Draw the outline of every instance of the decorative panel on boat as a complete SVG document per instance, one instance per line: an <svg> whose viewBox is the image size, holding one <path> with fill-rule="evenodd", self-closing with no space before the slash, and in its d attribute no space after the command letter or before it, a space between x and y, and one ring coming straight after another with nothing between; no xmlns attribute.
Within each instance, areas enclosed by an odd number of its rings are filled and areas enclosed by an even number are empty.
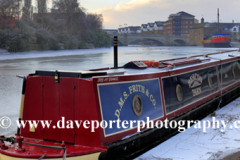
<svg viewBox="0 0 240 160"><path fill-rule="evenodd" d="M99 101L100 103L102 119L107 121L112 120L110 121L115 121L119 119L122 120L126 120L130 123L130 120L142 120L146 121L147 116L150 120L154 120L159 118L163 116L163 112L161 96L160 89L159 78L153 78L155 79L150 79L131 81L124 82L108 83L98 84ZM117 123L113 123L111 127L106 127L104 130L104 135L105 137L125 131L130 129L130 125L126 128L121 127L119 128L117 127ZM138 125L135 123L133 123L133 127L136 127Z"/></svg>
<svg viewBox="0 0 240 160"><path fill-rule="evenodd" d="M219 90L218 83L218 79L215 65L211 67L197 70L196 70L172 76L162 78L162 80L164 95L166 111L166 114L169 114L184 107L204 98L205 97L210 95L218 91ZM182 97L181 101L179 100L178 95L177 86L181 86L182 91Z"/></svg>

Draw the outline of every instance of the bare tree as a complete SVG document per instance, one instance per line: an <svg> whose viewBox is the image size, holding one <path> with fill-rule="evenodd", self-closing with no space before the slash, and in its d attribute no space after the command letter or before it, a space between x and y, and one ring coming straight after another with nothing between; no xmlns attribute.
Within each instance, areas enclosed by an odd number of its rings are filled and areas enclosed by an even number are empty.
<svg viewBox="0 0 240 160"><path fill-rule="evenodd" d="M59 10L60 12L69 14L73 13L77 13L82 12L81 8L79 7L80 5L78 1L76 0L54 0L53 3L53 7Z"/></svg>
<svg viewBox="0 0 240 160"><path fill-rule="evenodd" d="M20 7L21 9L21 1L23 0L0 0L0 16L4 18L5 20L8 17L19 17L21 11Z"/></svg>
<svg viewBox="0 0 240 160"><path fill-rule="evenodd" d="M16 16L19 20L20 11L21 13L21 0L0 0L0 28L3 29L13 28L14 27Z"/></svg>
<svg viewBox="0 0 240 160"><path fill-rule="evenodd" d="M39 14L46 13L47 13L47 7L46 0L37 0L37 6L38 12Z"/></svg>
<svg viewBox="0 0 240 160"><path fill-rule="evenodd" d="M80 25L79 22L84 22L85 20L86 15L85 14L79 6L81 6L80 5L77 0L54 0L53 3L53 8L57 9L61 12L64 19L66 19L68 27L68 32L71 34L76 34L76 32L79 32L79 27L80 27L85 24L82 23Z"/></svg>
<svg viewBox="0 0 240 160"><path fill-rule="evenodd" d="M87 18L86 16L88 26L92 29L94 30L95 29L102 29L102 26L103 18L101 14L94 14L91 13L87 14Z"/></svg>
<svg viewBox="0 0 240 160"><path fill-rule="evenodd" d="M31 18L32 6L32 1L30 0L25 0L23 8L22 17L23 19L27 19L26 20Z"/></svg>

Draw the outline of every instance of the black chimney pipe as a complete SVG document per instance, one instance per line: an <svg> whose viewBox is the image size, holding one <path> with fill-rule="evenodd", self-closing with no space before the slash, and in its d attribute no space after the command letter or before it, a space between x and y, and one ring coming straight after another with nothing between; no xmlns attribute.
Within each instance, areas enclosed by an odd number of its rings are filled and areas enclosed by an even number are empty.
<svg viewBox="0 0 240 160"><path fill-rule="evenodd" d="M218 7L217 14L217 22L218 20L217 25L217 31L219 35L219 9Z"/></svg>
<svg viewBox="0 0 240 160"><path fill-rule="evenodd" d="M114 45L113 43L114 47L114 69L117 69L118 67L118 37L116 36L114 36Z"/></svg>

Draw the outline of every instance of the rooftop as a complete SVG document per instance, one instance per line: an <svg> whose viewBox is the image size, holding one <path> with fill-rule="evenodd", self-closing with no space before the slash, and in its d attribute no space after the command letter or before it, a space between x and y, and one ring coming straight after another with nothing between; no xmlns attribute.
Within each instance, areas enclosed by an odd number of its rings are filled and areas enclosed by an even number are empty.
<svg viewBox="0 0 240 160"><path fill-rule="evenodd" d="M195 16L183 11L181 11L175 14L170 14L169 17L187 17L185 16L190 17L195 17Z"/></svg>

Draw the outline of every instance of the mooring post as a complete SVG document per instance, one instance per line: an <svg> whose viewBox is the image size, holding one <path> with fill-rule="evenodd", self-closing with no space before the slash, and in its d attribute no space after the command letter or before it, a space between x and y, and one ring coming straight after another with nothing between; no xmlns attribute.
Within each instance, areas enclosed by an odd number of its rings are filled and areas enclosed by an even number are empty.
<svg viewBox="0 0 240 160"><path fill-rule="evenodd" d="M114 45L113 43L114 47L114 69L117 69L118 67L118 37L116 36L114 36Z"/></svg>

